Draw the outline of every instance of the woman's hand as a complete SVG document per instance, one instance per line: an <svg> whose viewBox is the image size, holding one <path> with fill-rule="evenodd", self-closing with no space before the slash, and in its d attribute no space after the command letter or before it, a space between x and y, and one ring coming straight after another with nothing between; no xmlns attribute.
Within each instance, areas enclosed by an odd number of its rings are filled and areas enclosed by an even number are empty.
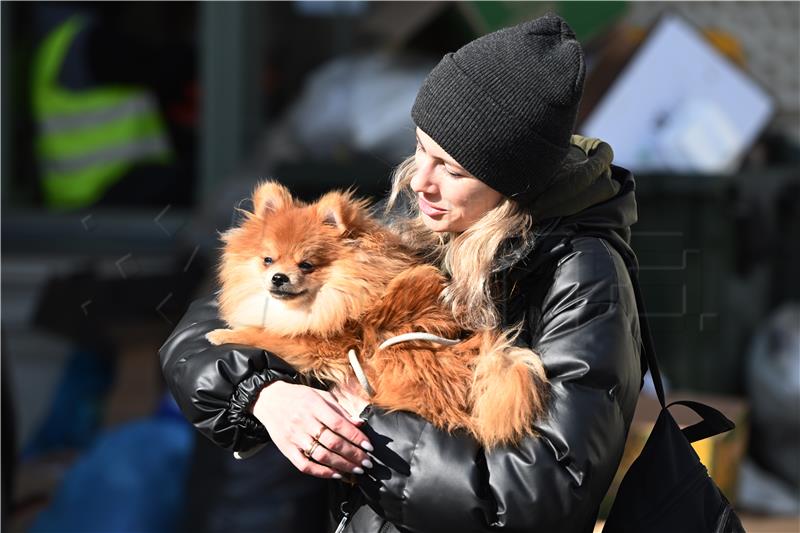
<svg viewBox="0 0 800 533"><path fill-rule="evenodd" d="M332 393L301 385L277 381L262 389L253 407L253 414L266 428L276 446L301 472L318 477L339 479L346 473L364 474L364 468L371 468L372 464L365 450L371 451L372 447L364 433L356 426L363 422L350 416L346 409L339 405Z"/></svg>

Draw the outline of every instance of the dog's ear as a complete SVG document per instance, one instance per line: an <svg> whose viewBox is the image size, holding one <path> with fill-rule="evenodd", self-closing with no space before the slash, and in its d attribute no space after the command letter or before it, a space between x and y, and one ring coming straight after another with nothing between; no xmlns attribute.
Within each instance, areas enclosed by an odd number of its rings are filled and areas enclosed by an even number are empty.
<svg viewBox="0 0 800 533"><path fill-rule="evenodd" d="M324 195L316 204L317 215L322 223L336 228L340 234L351 233L357 233L364 229L368 223L369 217L367 210L368 201L354 198L351 191L334 191Z"/></svg>
<svg viewBox="0 0 800 533"><path fill-rule="evenodd" d="M294 200L291 194L285 186L273 181L266 181L258 185L254 191L252 198L253 206L255 215L260 216L290 207L294 204Z"/></svg>

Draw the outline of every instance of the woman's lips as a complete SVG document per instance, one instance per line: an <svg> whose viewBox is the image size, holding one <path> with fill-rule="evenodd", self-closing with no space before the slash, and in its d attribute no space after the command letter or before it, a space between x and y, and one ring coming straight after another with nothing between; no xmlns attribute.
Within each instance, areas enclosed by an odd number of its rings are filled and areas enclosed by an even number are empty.
<svg viewBox="0 0 800 533"><path fill-rule="evenodd" d="M448 211L433 206L422 198L423 197L418 197L418 202L420 210L425 214L429 216L438 216L443 214Z"/></svg>

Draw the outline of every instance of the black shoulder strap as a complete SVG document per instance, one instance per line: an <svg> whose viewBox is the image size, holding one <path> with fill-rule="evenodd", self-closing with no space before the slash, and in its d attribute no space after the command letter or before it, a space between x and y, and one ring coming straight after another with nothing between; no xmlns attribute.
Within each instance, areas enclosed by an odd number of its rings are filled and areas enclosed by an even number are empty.
<svg viewBox="0 0 800 533"><path fill-rule="evenodd" d="M700 422L682 429L682 432L689 442L695 442L734 429L735 424L726 417L719 411L705 404L687 400L673 401L665 407L669 408L673 405L682 405L691 409L703 419Z"/></svg>
<svg viewBox="0 0 800 533"><path fill-rule="evenodd" d="M641 292L638 276L638 266L636 265L632 268L628 261L623 255L625 261L629 271L634 291L640 323L640 331L646 362L651 374L658 398L662 408L666 408L665 395L652 337L647 318L647 312Z"/></svg>
<svg viewBox="0 0 800 533"><path fill-rule="evenodd" d="M636 301L640 325L640 331L646 366L650 371L659 401L662 408L666 408L665 395L652 337L647 318L647 312L641 292L638 276L639 272L638 261L629 249L622 248L605 234L598 232L581 232L580 236L590 236L602 239L611 246L619 253L626 265L632 284Z"/></svg>
<svg viewBox="0 0 800 533"><path fill-rule="evenodd" d="M702 421L682 429L684 435L690 443L734 429L735 425L719 411L707 405L692 401L676 401L667 405L662 381L652 336L647 318L647 313L640 287L638 262L635 256L628 250L616 245L614 241L601 233L585 232L580 235L588 235L603 239L620 254L628 269L635 296L639 318L644 357L651 374L658 399L663 409L666 409L672 405L682 405L691 409L701 417Z"/></svg>

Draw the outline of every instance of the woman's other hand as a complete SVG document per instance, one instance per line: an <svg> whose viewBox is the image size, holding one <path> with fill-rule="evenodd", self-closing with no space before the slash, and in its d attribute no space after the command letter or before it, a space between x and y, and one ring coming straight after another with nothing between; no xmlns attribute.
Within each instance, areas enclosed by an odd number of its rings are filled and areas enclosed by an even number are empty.
<svg viewBox="0 0 800 533"><path fill-rule="evenodd" d="M358 419L365 407L369 405L369 401L364 398L365 393L363 388L355 376L350 376L347 382L334 386L331 390L332 395L341 406L345 408L352 418Z"/></svg>
<svg viewBox="0 0 800 533"><path fill-rule="evenodd" d="M262 390L253 407L253 414L265 427L274 443L299 471L318 477L339 479L346 473L364 474L364 468L371 468L372 464L365 450L373 450L366 436L357 426L363 421L351 417L345 408L339 405L333 395L329 392L276 380Z"/></svg>

